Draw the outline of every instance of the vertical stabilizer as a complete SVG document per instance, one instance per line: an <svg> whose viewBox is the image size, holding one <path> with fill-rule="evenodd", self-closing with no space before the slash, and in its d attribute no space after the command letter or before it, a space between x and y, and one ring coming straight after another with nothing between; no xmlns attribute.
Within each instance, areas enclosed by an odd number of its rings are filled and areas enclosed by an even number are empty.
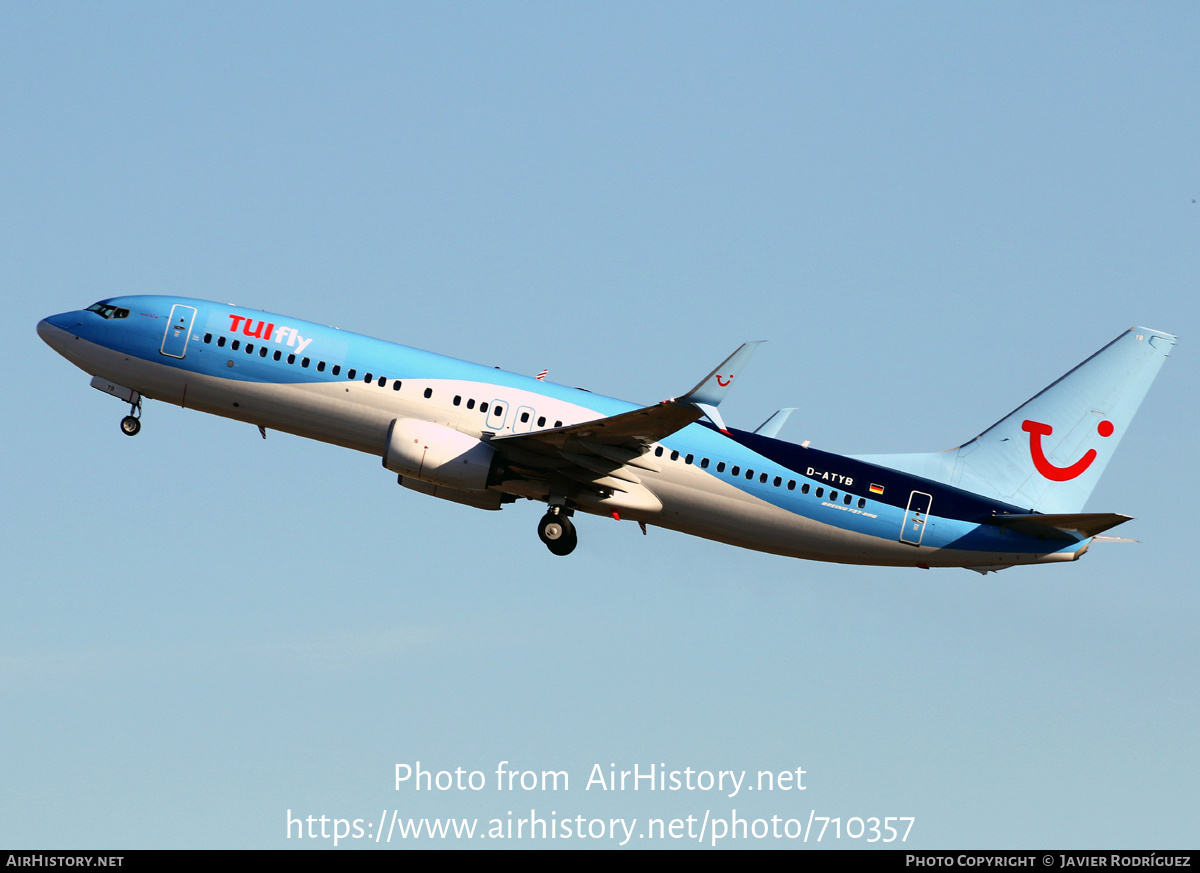
<svg viewBox="0 0 1200 873"><path fill-rule="evenodd" d="M1123 334L974 439L955 449L939 453L857 456L861 460L897 469L1044 513L1080 513L1174 343L1175 336L1137 326Z"/></svg>

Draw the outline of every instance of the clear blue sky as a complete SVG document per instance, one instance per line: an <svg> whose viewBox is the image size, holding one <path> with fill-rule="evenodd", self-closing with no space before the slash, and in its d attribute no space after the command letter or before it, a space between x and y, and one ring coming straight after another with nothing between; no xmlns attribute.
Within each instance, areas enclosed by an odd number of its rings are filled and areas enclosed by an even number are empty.
<svg viewBox="0 0 1200 873"><path fill-rule="evenodd" d="M377 820L385 808L410 816L703 816L916 816L909 847L1174 847L1196 845L1200 655L1195 558L1200 156L1200 9L1194 3L1000 4L181 4L9 2L0 7L0 279L9 327L0 351L7 425L0 459L4 604L0 620L0 842L9 847L287 847L285 813ZM934 450L962 443L1134 323L1179 334L1180 341L1088 507L1137 517L1119 531L1140 545L1096 545L1080 563L978 574L810 564L584 516L576 554L556 559L536 540L534 503L487 514L400 490L375 458L151 402L136 440L117 430L123 409L35 337L37 319L120 293L178 294L236 302L326 323L647 403L684 391L743 340L767 339L722 411L731 425L753 428L780 406L800 406L782 436L845 453ZM593 766L805 770L805 793L607 793L583 788ZM431 769L563 769L573 780L565 793L393 791L394 765L418 761Z"/></svg>

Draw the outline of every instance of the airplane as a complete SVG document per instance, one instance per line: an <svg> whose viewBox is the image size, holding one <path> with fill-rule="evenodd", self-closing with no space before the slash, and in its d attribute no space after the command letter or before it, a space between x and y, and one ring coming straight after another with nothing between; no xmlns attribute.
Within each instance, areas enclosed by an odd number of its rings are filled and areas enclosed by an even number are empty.
<svg viewBox="0 0 1200 873"><path fill-rule="evenodd" d="M776 438L790 410L781 410L752 432L727 427L718 409L759 343L744 343L687 393L647 406L441 355L278 314L197 299L160 296L121 296L41 320L36 331L54 350L93 377L91 385L131 405L120 424L123 434L138 434L144 397L197 410L281 431L373 454L407 489L477 508L495 511L522 498L547 504L537 535L553 555L568 556L579 542L573 516L583 513L657 526L758 551L818 561L917 568L960 567L985 573L1019 565L1075 561L1097 540L1120 540L1102 533L1131 519L1122 514L1082 512L1087 500L1175 341L1172 335L1141 327L1131 328L1001 420L957 448L935 453L842 456Z"/></svg>

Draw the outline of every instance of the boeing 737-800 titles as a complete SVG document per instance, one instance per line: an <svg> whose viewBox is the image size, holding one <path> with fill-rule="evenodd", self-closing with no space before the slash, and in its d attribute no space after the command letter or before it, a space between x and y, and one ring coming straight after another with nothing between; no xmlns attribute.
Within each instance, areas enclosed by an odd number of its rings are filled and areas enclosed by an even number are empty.
<svg viewBox="0 0 1200 873"><path fill-rule="evenodd" d="M303 436L376 455L406 488L481 509L498 510L522 497L549 505L537 532L552 554L567 555L576 547L576 512L655 525L751 549L812 560L907 567L965 567L984 573L1015 565L1077 560L1102 532L1130 519L1124 515L1081 511L1173 344L1174 336L1141 327L1131 328L1007 416L958 448L939 453L845 457L775 438L788 411L783 409L752 433L725 426L718 408L758 343L744 344L686 394L648 407L283 316L204 300L128 295L42 320L37 332L50 346L93 377L91 384L131 405L120 426L128 436L138 433L143 397Z"/></svg>

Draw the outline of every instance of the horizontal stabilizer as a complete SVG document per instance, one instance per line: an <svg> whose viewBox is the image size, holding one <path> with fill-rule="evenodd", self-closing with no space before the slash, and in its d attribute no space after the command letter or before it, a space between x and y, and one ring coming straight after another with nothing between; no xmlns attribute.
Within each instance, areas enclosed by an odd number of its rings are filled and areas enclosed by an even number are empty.
<svg viewBox="0 0 1200 873"><path fill-rule="evenodd" d="M1022 533L1045 538L1069 540L1091 537L1125 522L1131 520L1131 516L1114 513L1081 513L1077 514L1015 514L995 516L991 521L998 525L1011 528Z"/></svg>

